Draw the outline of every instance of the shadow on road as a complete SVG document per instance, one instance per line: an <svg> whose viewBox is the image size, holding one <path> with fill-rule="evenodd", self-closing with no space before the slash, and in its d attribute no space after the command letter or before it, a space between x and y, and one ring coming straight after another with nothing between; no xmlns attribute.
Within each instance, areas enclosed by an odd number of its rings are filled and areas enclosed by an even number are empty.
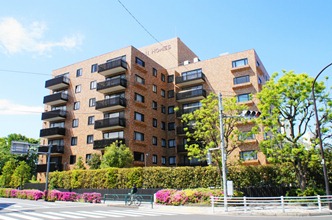
<svg viewBox="0 0 332 220"><path fill-rule="evenodd" d="M0 203L0 210L4 209L15 204L16 203Z"/></svg>

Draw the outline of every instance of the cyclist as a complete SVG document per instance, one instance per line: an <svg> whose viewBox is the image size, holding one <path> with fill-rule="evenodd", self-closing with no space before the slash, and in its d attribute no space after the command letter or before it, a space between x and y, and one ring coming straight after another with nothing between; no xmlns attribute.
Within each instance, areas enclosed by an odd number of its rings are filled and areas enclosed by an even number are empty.
<svg viewBox="0 0 332 220"><path fill-rule="evenodd" d="M136 194L138 190L137 189L136 184L133 184L133 186L130 193L130 204L133 203L134 199L134 195Z"/></svg>

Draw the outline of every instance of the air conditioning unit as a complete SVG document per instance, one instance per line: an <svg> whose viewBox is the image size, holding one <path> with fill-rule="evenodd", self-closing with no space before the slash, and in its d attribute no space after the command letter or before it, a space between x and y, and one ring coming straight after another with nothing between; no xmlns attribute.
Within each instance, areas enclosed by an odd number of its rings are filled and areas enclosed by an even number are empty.
<svg viewBox="0 0 332 220"><path fill-rule="evenodd" d="M190 64L189 60L185 60L184 63L184 65L186 65Z"/></svg>
<svg viewBox="0 0 332 220"><path fill-rule="evenodd" d="M193 60L194 64L195 63L200 61L198 57L195 57Z"/></svg>

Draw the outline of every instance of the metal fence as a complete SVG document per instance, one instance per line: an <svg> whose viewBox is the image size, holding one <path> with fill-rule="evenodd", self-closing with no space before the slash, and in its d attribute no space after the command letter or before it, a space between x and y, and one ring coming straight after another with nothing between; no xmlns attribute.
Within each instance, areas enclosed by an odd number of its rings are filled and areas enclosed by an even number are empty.
<svg viewBox="0 0 332 220"><path fill-rule="evenodd" d="M280 209L285 213L286 207L290 207L294 208L295 207L299 209L314 209L322 211L322 206L328 206L332 201L332 195L324 196L317 195L317 196L293 197L284 196L276 197L228 197L225 204L224 197L215 197L211 196L211 203L213 212L215 211L215 207L224 207L227 212L229 207L235 207L239 210L248 211L252 210L258 207L270 207L274 209Z"/></svg>

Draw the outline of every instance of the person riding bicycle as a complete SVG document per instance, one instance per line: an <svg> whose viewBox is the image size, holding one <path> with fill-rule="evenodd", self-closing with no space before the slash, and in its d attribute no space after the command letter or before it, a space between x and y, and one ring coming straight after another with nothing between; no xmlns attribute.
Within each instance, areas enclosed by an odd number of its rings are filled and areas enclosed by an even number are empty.
<svg viewBox="0 0 332 220"><path fill-rule="evenodd" d="M136 194L138 190L137 189L136 184L133 184L133 186L130 193L130 203L132 203L134 199L134 195Z"/></svg>

